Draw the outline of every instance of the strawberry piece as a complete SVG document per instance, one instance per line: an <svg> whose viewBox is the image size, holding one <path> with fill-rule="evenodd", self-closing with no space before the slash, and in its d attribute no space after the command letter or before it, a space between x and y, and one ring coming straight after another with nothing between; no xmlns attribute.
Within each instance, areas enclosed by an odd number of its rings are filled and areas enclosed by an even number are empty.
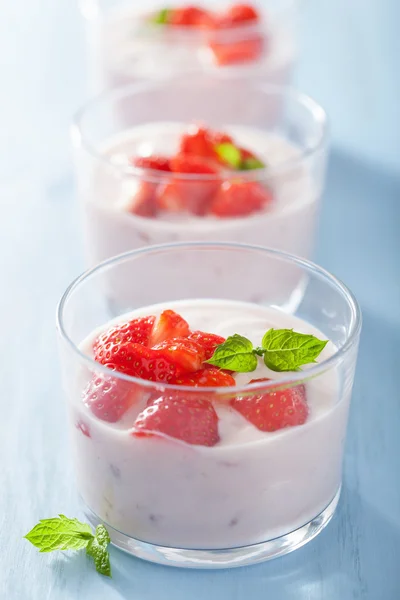
<svg viewBox="0 0 400 600"><path fill-rule="evenodd" d="M127 375L137 377L151 381L173 383L177 377L181 375L184 371L180 365L166 356L164 352L145 347L139 344L131 343L123 344L111 350L111 361L105 364L108 368L121 372Z"/></svg>
<svg viewBox="0 0 400 600"><path fill-rule="evenodd" d="M209 46L213 54L216 65L223 66L246 62L256 61L261 56L265 49L265 37L261 36L260 34L252 33L250 38L233 42L220 42L210 39Z"/></svg>
<svg viewBox="0 0 400 600"><path fill-rule="evenodd" d="M186 7L178 8L171 10L168 19L168 24L175 26L206 26L211 18L211 14L207 11L201 8L194 6L188 6Z"/></svg>
<svg viewBox="0 0 400 600"><path fill-rule="evenodd" d="M165 157L153 155L154 156L143 157L139 156L132 159L132 164L136 167L150 170L154 170L168 172L170 171L169 159Z"/></svg>
<svg viewBox="0 0 400 600"><path fill-rule="evenodd" d="M192 372L197 371L201 368L202 364L205 359L205 353L203 347L195 341L188 338L171 338L173 339L168 339L154 346L153 349L159 352L169 360L175 363L188 372Z"/></svg>
<svg viewBox="0 0 400 600"><path fill-rule="evenodd" d="M221 217L237 217L246 216L262 210L270 204L273 198L271 191L258 183L254 182L236 180L234 181L226 181L222 184L211 205L210 212L216 216Z"/></svg>
<svg viewBox="0 0 400 600"><path fill-rule="evenodd" d="M214 446L219 442L218 423L218 417L211 403L207 399L191 397L186 397L175 394L173 395L165 395L157 399L154 403L139 414L134 425L135 429L134 436L148 436L152 432L161 433L193 445Z"/></svg>
<svg viewBox="0 0 400 600"><path fill-rule="evenodd" d="M239 412L256 427L262 431L271 432L287 427L295 426L304 424L308 416L309 411L306 399L306 393L305 386L303 384L290 388L247 397L237 397L231 401L231 406ZM264 380L252 380L251 383Z"/></svg>
<svg viewBox="0 0 400 600"><path fill-rule="evenodd" d="M215 161L219 159L214 149L216 145L224 143L233 143L232 138L227 134L220 132L214 132L203 127L197 126L191 126L188 131L182 136L180 146L180 153L193 155Z"/></svg>
<svg viewBox="0 0 400 600"><path fill-rule="evenodd" d="M189 335L189 339L193 340L199 344L204 349L205 355L205 361L212 357L215 351L216 347L225 342L225 338L221 336L215 334L207 333L200 331L194 331Z"/></svg>
<svg viewBox="0 0 400 600"><path fill-rule="evenodd" d="M170 162L171 170L176 173L197 174L213 175L218 173L218 169L203 157L181 152L171 158Z"/></svg>
<svg viewBox="0 0 400 600"><path fill-rule="evenodd" d="M98 419L112 423L119 421L125 413L136 401L140 394L139 388L134 384L111 377L106 377L102 375L98 375L93 377L83 394L83 402ZM83 433L87 434L82 430Z"/></svg>
<svg viewBox="0 0 400 600"><path fill-rule="evenodd" d="M83 435L89 438L91 438L90 429L88 425L84 422L81 420L77 422L76 423L76 428L81 431Z"/></svg>
<svg viewBox="0 0 400 600"><path fill-rule="evenodd" d="M155 324L148 345L153 346L159 343L172 338L188 337L190 333L189 324L178 314L171 310L164 310L161 314Z"/></svg>
<svg viewBox="0 0 400 600"><path fill-rule="evenodd" d="M146 181L140 181L136 192L130 201L130 203L126 208L127 211L143 217L153 217L156 215L157 211L156 195L158 186L154 183Z"/></svg>
<svg viewBox="0 0 400 600"><path fill-rule="evenodd" d="M255 23L260 21L260 16L256 9L253 6L245 4L235 4L229 8L215 19L215 24L217 28L222 28L231 27L243 24L247 24L253 22Z"/></svg>
<svg viewBox="0 0 400 600"><path fill-rule="evenodd" d="M181 182L173 180L159 187L157 194L157 206L159 210L175 213L186 212L189 206L188 199L188 194L184 192L187 191L186 186L190 189L190 186L194 186L192 182Z"/></svg>
<svg viewBox="0 0 400 600"><path fill-rule="evenodd" d="M227 372L216 367L206 365L205 368L193 373L187 373L177 377L175 382L177 385L181 385L197 387L231 387L236 385L235 379Z"/></svg>
<svg viewBox="0 0 400 600"><path fill-rule="evenodd" d="M155 316L148 316L139 318L120 324L114 326L101 335L95 340L93 345L94 357L96 361L105 364L112 361L112 351L114 347L131 342L147 346L154 326L155 320Z"/></svg>

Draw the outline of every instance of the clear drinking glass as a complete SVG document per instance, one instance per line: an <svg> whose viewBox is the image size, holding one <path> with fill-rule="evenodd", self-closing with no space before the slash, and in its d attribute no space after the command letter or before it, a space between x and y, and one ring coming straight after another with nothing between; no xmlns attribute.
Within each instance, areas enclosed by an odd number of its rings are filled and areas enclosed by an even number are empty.
<svg viewBox="0 0 400 600"><path fill-rule="evenodd" d="M87 257L90 266L117 254L147 245L186 241L229 241L265 245L307 258L311 255L315 237L319 204L324 183L328 141L326 115L323 109L308 96L288 88L253 82L237 90L233 79L201 81L187 77L154 82L141 82L105 94L92 101L78 113L72 128L72 134L79 194L83 211ZM180 137L189 123L200 122L214 130L230 133L239 145L252 150L264 160L266 168L209 174L170 173L133 167L130 157L153 154L171 155L177 152ZM207 211L208 204L226 184L239 182L250 187L253 183L272 195L272 200L266 207L248 215L224 218ZM165 211L163 203L171 182L179 185L179 198L188 205L186 211ZM141 202L150 200L160 209L142 210Z"/></svg>
<svg viewBox="0 0 400 600"><path fill-rule="evenodd" d="M313 539L330 522L340 495L344 442L361 326L360 308L351 292L332 275L312 263L281 252L255 246L225 243L189 243L144 248L110 259L76 279L65 292L58 309L58 329L78 488L90 521L105 523L116 546L150 561L185 567L224 567L251 564L288 553ZM317 363L296 372L274 374L277 378L244 385L238 379L236 387L196 388L146 381L107 369L92 359L93 330L106 327L111 319L127 320L127 313L151 314L158 304L183 311L189 306L196 308L200 322L217 309L219 333L243 333L253 318L258 327L291 327L304 332L316 331L330 341ZM138 437L134 424L138 413L157 397L207 398L218 412L219 442L212 446L192 445L162 434ZM235 414L230 402L239 397L251 398L301 386L307 393L309 416L304 424L264 433ZM129 400L132 406L122 419L100 415L86 404L88 386L107 393L117 408ZM297 278L306 279L303 298L294 313L284 312ZM266 273L280 272L279 281L272 287ZM233 417L240 419L240 428L229 431Z"/></svg>
<svg viewBox="0 0 400 600"><path fill-rule="evenodd" d="M180 26L168 27L147 22L151 14L166 7L164 2L153 0L139 6L137 0L81 0L80 5L85 21L89 75L92 92L97 93L102 90L134 82L141 78L152 79L177 74L183 76L191 73L206 79L209 75L223 77L228 73L236 78L238 85L243 85L250 79L261 78L275 84L284 84L289 82L297 55L296 28L298 0L270 0L252 3L261 15L261 21L256 24L243 24L223 29L208 28L204 29ZM214 1L196 3L203 7L218 13L235 3ZM183 2L171 2L172 6L183 6Z"/></svg>

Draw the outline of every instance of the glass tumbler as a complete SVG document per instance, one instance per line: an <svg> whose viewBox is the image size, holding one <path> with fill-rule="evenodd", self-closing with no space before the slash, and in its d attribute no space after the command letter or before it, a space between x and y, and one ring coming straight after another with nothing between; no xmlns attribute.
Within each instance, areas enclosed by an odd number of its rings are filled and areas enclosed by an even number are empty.
<svg viewBox="0 0 400 600"><path fill-rule="evenodd" d="M184 567L221 568L255 563L291 552L313 539L330 522L340 495L345 434L361 326L360 308L350 290L333 276L311 262L277 251L256 246L227 243L189 243L154 246L133 251L108 260L82 275L70 285L59 304L57 322L77 483L87 516L93 524L105 523L113 544L134 555L150 561ZM227 334L240 333L253 322L262 328L267 325L317 333L330 341L318 361L300 371L274 374L251 383L236 378L235 386L202 388L163 381L149 381L111 370L93 359L93 341L101 330L132 315L151 315L167 307L196 318L195 327L206 326L206 318L214 317L213 333ZM137 415L155 402L182 400L205 403L218 414L218 436L211 446L187 442L153 430L147 435L138 435ZM307 394L308 419L302 424L273 431L258 429L235 412L236 402L301 390ZM294 271L306 281L303 297L293 313L286 312ZM271 270L281 272L280 284L272 287L266 274ZM123 285L128 280L135 283L129 289ZM88 391L96 394L88 404ZM104 398L109 402L105 413Z"/></svg>
<svg viewBox="0 0 400 600"><path fill-rule="evenodd" d="M233 79L200 81L189 77L152 82L141 82L109 92L92 101L78 113L72 127L72 136L79 198L83 210L84 232L87 259L89 267L117 254L148 245L186 241L227 241L265 245L307 258L311 257L317 225L318 210L324 184L328 142L326 113L313 99L293 89L252 82L239 89ZM189 124L203 123L209 129L230 134L237 145L255 152L264 162L264 167L250 170L223 170L213 173L168 172L134 166L134 158L152 155L173 156L178 152L180 141ZM230 215L215 211L215 203L227 188L240 188L240 203ZM269 201L258 209L248 209L254 191L269 196Z"/></svg>
<svg viewBox="0 0 400 600"><path fill-rule="evenodd" d="M182 75L194 74L198 78L206 78L211 75L223 78L228 74L235 77L238 83L244 86L249 79L263 79L275 84L288 84L297 55L296 32L298 0L272 0L251 3L259 14L259 21L236 22L228 17L226 11L233 2L207 2L197 3L206 11L212 11L203 20L202 27L154 23L156 13L166 8L164 2L151 1L139 6L136 0L81 0L80 5L85 24L90 87L93 93L136 81L142 78L151 79L162 78L166 75ZM177 7L182 6L183 2L176 2Z"/></svg>

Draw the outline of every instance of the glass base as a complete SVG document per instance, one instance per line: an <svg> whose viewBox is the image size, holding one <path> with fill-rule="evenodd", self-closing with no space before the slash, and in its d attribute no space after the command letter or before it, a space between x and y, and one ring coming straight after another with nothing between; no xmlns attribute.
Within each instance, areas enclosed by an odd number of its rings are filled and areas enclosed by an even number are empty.
<svg viewBox="0 0 400 600"><path fill-rule="evenodd" d="M104 524L109 532L112 544L122 550L142 559L156 563L171 566L187 568L212 569L231 568L260 563L289 553L301 547L316 537L326 526L332 518L338 503L341 492L340 488L328 506L317 516L308 523L286 535L258 544L242 547L224 549L202 550L170 548L147 543L128 536L114 529L100 519L86 507L85 513L90 522L95 526L100 523Z"/></svg>

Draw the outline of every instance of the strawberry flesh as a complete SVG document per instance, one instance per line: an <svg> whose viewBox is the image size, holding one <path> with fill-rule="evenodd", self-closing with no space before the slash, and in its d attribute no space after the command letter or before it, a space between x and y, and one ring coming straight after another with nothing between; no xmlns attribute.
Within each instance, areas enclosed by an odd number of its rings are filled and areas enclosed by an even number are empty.
<svg viewBox="0 0 400 600"><path fill-rule="evenodd" d="M172 361L188 372L192 372L197 371L201 368L202 364L205 359L205 352L202 346L194 340L187 338L170 338L154 346L153 349L160 353L168 360Z"/></svg>
<svg viewBox="0 0 400 600"><path fill-rule="evenodd" d="M264 209L274 200L271 191L260 184L255 182L235 180L233 181L226 181L222 184L211 205L210 213L218 217L243 217L260 211Z"/></svg>
<svg viewBox="0 0 400 600"><path fill-rule="evenodd" d="M193 332L189 335L189 339L193 340L199 344L204 349L205 355L205 360L210 359L213 355L217 347L226 341L224 337L215 334L207 333L198 330Z"/></svg>
<svg viewBox="0 0 400 600"><path fill-rule="evenodd" d="M198 387L232 387L236 385L235 379L227 372L218 368L207 365L203 368L193 373L186 373L178 377L175 382L176 384L180 385Z"/></svg>
<svg viewBox="0 0 400 600"><path fill-rule="evenodd" d="M189 324L178 314L171 310L166 310L161 313L154 326L149 342L149 346L153 346L162 342L168 339L180 337L188 337L190 333Z"/></svg>
<svg viewBox="0 0 400 600"><path fill-rule="evenodd" d="M246 397L237 397L231 401L231 406L256 427L262 431L268 432L272 432L286 427L290 427L304 424L308 417L309 411L306 399L306 393L305 386L302 384L294 387ZM265 380L253 380L249 383L252 383Z"/></svg>
<svg viewBox="0 0 400 600"><path fill-rule="evenodd" d="M137 156L132 159L132 164L136 167L150 170L154 170L168 172L170 171L170 165L168 157L153 155L145 157Z"/></svg>
<svg viewBox="0 0 400 600"><path fill-rule="evenodd" d="M153 433L161 433L193 445L214 446L219 442L218 423L218 417L211 403L206 399L174 394L163 396L154 401L152 405L139 414L134 425L134 435L138 436L149 435Z"/></svg>

